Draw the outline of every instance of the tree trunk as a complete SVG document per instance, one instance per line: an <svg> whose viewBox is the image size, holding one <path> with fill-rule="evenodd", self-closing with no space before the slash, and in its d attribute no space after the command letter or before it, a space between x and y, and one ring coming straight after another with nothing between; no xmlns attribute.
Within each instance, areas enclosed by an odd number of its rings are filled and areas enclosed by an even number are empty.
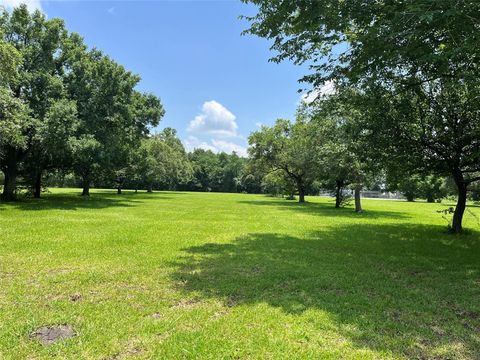
<svg viewBox="0 0 480 360"><path fill-rule="evenodd" d="M435 201L435 199L431 196L427 196L427 202L430 203L434 203Z"/></svg>
<svg viewBox="0 0 480 360"><path fill-rule="evenodd" d="M363 210L361 204L361 186L355 186L354 192L355 204L355 212L359 213L363 212Z"/></svg>
<svg viewBox="0 0 480 360"><path fill-rule="evenodd" d="M148 184L147 192L150 193L154 192L153 191L153 184L149 183L151 184Z"/></svg>
<svg viewBox="0 0 480 360"><path fill-rule="evenodd" d="M38 171L36 175L35 176L33 193L35 199L36 197L37 199L41 197L41 171Z"/></svg>
<svg viewBox="0 0 480 360"><path fill-rule="evenodd" d="M462 222L464 213L466 208L467 192L467 184L464 180L461 174L454 177L458 190L458 196L457 203L454 214L452 224L452 229L451 229L453 233L458 234L462 232Z"/></svg>
<svg viewBox="0 0 480 360"><path fill-rule="evenodd" d="M122 184L123 183L119 182L117 184L117 194L120 195L122 194Z"/></svg>
<svg viewBox="0 0 480 360"><path fill-rule="evenodd" d="M89 196L90 194L89 189L90 191L90 181L88 176L84 176L83 178L83 182L82 184L83 188L82 192L82 196Z"/></svg>
<svg viewBox="0 0 480 360"><path fill-rule="evenodd" d="M11 201L15 200L16 194L16 183L17 173L16 162L12 161L7 166L3 171L5 176L4 183L3 192L1 198L5 201Z"/></svg>
<svg viewBox="0 0 480 360"><path fill-rule="evenodd" d="M305 203L305 190L303 184L304 183L298 182L299 201L299 203Z"/></svg>
<svg viewBox="0 0 480 360"><path fill-rule="evenodd" d="M340 208L341 204L341 200L342 194L341 195L343 185L343 181L337 180L336 183L336 188L335 195L336 199L335 204L335 208Z"/></svg>

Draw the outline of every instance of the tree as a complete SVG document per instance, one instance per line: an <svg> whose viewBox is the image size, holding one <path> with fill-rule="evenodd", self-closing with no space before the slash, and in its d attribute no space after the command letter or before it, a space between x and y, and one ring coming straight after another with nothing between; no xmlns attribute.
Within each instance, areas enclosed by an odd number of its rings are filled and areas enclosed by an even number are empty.
<svg viewBox="0 0 480 360"><path fill-rule="evenodd" d="M136 173L140 174L142 181L146 186L148 192L152 192L155 187L173 190L178 186L186 183L191 179L192 173L192 168L183 145L176 135L176 130L169 128L165 128L162 132L144 140L139 150L134 163Z"/></svg>
<svg viewBox="0 0 480 360"><path fill-rule="evenodd" d="M5 186L8 190L4 191L3 197L8 199L12 196L15 189L15 182L16 174L11 178L9 168L12 160L8 153L10 152L14 153L25 148L27 139L25 133L29 122L28 109L21 100L15 97L9 86L10 83L15 82L18 78L18 74L17 69L21 62L21 54L17 51L15 47L3 40L3 33L0 33L0 168L6 177Z"/></svg>
<svg viewBox="0 0 480 360"><path fill-rule="evenodd" d="M345 195L346 188L352 188L354 195L356 212L362 212L361 199L361 192L362 188L373 181L379 171L379 166L368 150L368 142L364 136L360 119L361 115L356 109L354 104L350 102L349 97L346 90L343 94L331 94L310 105L303 108L304 116L311 118L316 134L322 145L317 148L316 156L320 165L319 179L323 186L333 191L336 199L335 206L339 209L350 197Z"/></svg>
<svg viewBox="0 0 480 360"><path fill-rule="evenodd" d="M251 165L251 163L247 160L245 160L240 179L241 181L242 191L249 193L262 193L262 182L263 174L262 174L255 170L255 167Z"/></svg>
<svg viewBox="0 0 480 360"><path fill-rule="evenodd" d="M315 155L314 157L317 141L315 134L312 130L311 124L305 119L299 116L294 124L287 120L278 119L273 127L264 127L260 130L253 133L249 136L249 153L253 161L266 173L276 171L281 171L295 183L299 196L299 203L305 202L305 193L308 186L314 179L318 166Z"/></svg>
<svg viewBox="0 0 480 360"><path fill-rule="evenodd" d="M4 10L0 15L0 34L4 36L1 41L0 55L6 62L2 64L1 76L5 81L2 86L9 90L2 93L3 100L8 93L15 98L17 103L25 106L29 115L28 122L24 122L19 131L18 135L25 138L24 146L9 146L4 143L2 167L6 179L2 198L9 200L14 198L15 185L20 163L28 156L35 158L37 142L33 139L37 135L54 100L59 99L63 96L63 89L61 77L61 43L66 34L62 20L57 19L47 20L41 12L36 11L30 15L25 5L21 5L10 14ZM18 108L18 106L11 107L12 101L6 100L10 109ZM15 117L18 121L18 116L9 116L10 122Z"/></svg>
<svg viewBox="0 0 480 360"><path fill-rule="evenodd" d="M18 156L24 152L27 146L27 138L26 134L30 120L28 109L21 100L12 96L11 90L0 86L0 168L5 177L2 198L4 200L13 200L15 196L16 182L18 167Z"/></svg>
<svg viewBox="0 0 480 360"><path fill-rule="evenodd" d="M163 131L156 135L159 139L161 148L157 160L163 168L163 172L164 176L159 179L160 186L169 190L176 190L177 187L187 183L192 178L193 169L181 140L177 137L177 133L175 129L167 127Z"/></svg>
<svg viewBox="0 0 480 360"><path fill-rule="evenodd" d="M294 200L295 198L296 185L290 177L286 175L282 172L277 171L268 173L263 177L261 185L263 192L269 194L273 196L286 196L287 200Z"/></svg>
<svg viewBox="0 0 480 360"><path fill-rule="evenodd" d="M11 81L16 79L18 76L17 70L22 60L20 52L12 45L4 40L4 35L2 31L0 31L0 83L3 87Z"/></svg>
<svg viewBox="0 0 480 360"><path fill-rule="evenodd" d="M25 177L30 180L34 197L39 199L41 191L41 180L44 171L56 169L68 169L72 161L72 141L78 127L78 120L75 102L70 100L62 99L52 103L44 117L44 119L38 126L35 134L30 141L30 151L26 154L22 170Z"/></svg>
<svg viewBox="0 0 480 360"><path fill-rule="evenodd" d="M83 195L88 195L93 180L109 176L116 178L120 190L131 153L148 134L152 126L157 126L164 113L160 100L155 95L140 93L134 89L140 78L95 49L89 51L78 34L69 34L61 19L48 19L39 11L30 13L24 4L9 13L5 10L0 13L0 116L0 167L5 175L5 184L2 195L3 199L13 199L15 195L16 179L19 173L31 184L35 198L40 196L42 175L48 171L73 169L82 179Z"/></svg>
<svg viewBox="0 0 480 360"><path fill-rule="evenodd" d="M196 149L191 153L189 154L189 158L193 165L193 177L191 186L192 186L194 190L209 191L219 191L221 183L222 173L219 162L218 156L210 150Z"/></svg>
<svg viewBox="0 0 480 360"><path fill-rule="evenodd" d="M383 152L400 154L406 169L417 171L429 170L438 176L449 175L455 180L458 192L458 200L451 229L456 233L461 233L468 186L480 178L480 148L479 141L480 125L478 108L480 49L480 33L478 29L478 16L480 5L479 1L435 1L429 0L407 1L340 1L331 0L283 1L249 0L260 7L257 15L248 18L252 24L247 32L274 40L272 48L279 53L272 60L290 59L298 64L310 62L312 73L302 79L318 88L328 80L334 79L339 89L343 86L356 87L368 106L365 116L376 141L374 146L381 147Z"/></svg>
<svg viewBox="0 0 480 360"><path fill-rule="evenodd" d="M245 166L245 159L240 158L235 152L228 154L223 152L218 154L219 162L221 169L222 176L221 182L220 191L225 192L238 192L242 186L241 181L242 176L242 172Z"/></svg>
<svg viewBox="0 0 480 360"><path fill-rule="evenodd" d="M390 175L387 179L389 189L393 191L399 191L406 197L407 201L413 201L417 198L423 198L432 203L443 198L445 195L445 191L441 188L444 182L444 178L437 177L430 175L424 176L418 174L407 176L404 174L401 176L396 175L396 178Z"/></svg>
<svg viewBox="0 0 480 360"><path fill-rule="evenodd" d="M140 78L127 71L121 66L97 50L86 52L81 41L75 34L71 36L69 46L69 71L66 79L70 96L76 100L77 104L79 123L77 134L75 158L73 162L76 173L82 178L83 186L82 195L89 195L89 189L98 169L114 171L120 171L127 166L129 150L138 145L141 138L146 136L150 126L157 126L164 112L159 99L152 95L138 93L134 89Z"/></svg>
<svg viewBox="0 0 480 360"><path fill-rule="evenodd" d="M418 88L405 90L394 96L388 96L377 90L372 90L370 96L372 105L365 108L365 127L371 134L372 141L390 157L388 163L402 164L405 172L421 174L432 174L438 177L452 176L457 188L458 198L452 224L452 231L459 234L462 230L462 220L466 205L468 186L480 179L480 122L477 97L480 92L480 86L473 84L455 84L454 82L441 80L429 83ZM376 120L382 118L381 122Z"/></svg>
<svg viewBox="0 0 480 360"><path fill-rule="evenodd" d="M230 154L223 152L215 153L210 150L206 150L198 148L187 154L193 169L193 175L189 182L184 188L188 190L199 191L229 192L250 191L260 191L260 180L253 173L251 168L247 168L247 159L240 157L234 152Z"/></svg>

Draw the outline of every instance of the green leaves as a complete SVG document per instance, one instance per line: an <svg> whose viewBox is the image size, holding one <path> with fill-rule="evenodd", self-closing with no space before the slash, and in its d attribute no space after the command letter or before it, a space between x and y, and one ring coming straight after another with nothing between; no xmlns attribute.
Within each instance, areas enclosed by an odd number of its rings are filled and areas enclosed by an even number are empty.
<svg viewBox="0 0 480 360"><path fill-rule="evenodd" d="M4 86L11 81L14 81L18 76L17 70L22 60L21 53L16 50L16 48L2 39L3 36L0 30L0 82L1 86Z"/></svg>
<svg viewBox="0 0 480 360"><path fill-rule="evenodd" d="M22 101L14 97L10 90L0 86L0 164L1 166L2 152L6 147L10 147L18 149L24 149L27 145L27 141L26 130L28 130L30 118L28 109Z"/></svg>
<svg viewBox="0 0 480 360"><path fill-rule="evenodd" d="M440 78L446 76L465 76L472 71L472 64L478 64L480 36L478 27L480 6L479 2L465 0L460 2L424 0L418 1L353 1L313 0L297 2L279 1L250 0L259 7L257 15L247 18L252 25L246 32L273 40L272 50L278 53L271 59L278 61L289 59L297 63L316 63L311 69L315 72L304 79L318 87L326 80L333 78L362 83L366 80L375 82L420 75L427 78Z"/></svg>
<svg viewBox="0 0 480 360"><path fill-rule="evenodd" d="M99 169L106 173L118 171L126 167L130 158L129 154L148 134L151 126L157 126L164 113L160 100L152 94L143 94L134 90L141 77L128 71L122 66L95 49L89 51L78 34L69 34L61 19L48 19L40 12L29 13L24 4L11 12L2 11L0 18L0 165L4 172L8 170L3 164L8 164L11 179L20 167L26 178L39 180L43 171L53 169L74 170L87 186Z"/></svg>

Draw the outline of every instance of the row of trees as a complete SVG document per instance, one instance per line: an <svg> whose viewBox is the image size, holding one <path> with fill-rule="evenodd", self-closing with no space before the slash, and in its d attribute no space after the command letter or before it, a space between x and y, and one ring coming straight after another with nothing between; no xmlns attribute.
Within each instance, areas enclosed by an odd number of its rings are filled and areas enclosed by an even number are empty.
<svg viewBox="0 0 480 360"><path fill-rule="evenodd" d="M335 196L335 207L341 207L345 200L345 191L348 187L354 190L355 198L355 211L361 212L360 191L366 187L372 187L376 182L385 181L385 177L377 161L365 149L365 140L361 134L362 130L359 126L354 111L347 112L345 107L337 103L336 98L332 97L316 104L304 104L298 109L295 122L280 119L271 127L265 127L249 136L250 147L249 151L254 170L269 174L276 173L284 178L283 182L286 187L290 186L291 192L295 189L299 196L299 202L304 203L307 189L331 189Z"/></svg>
<svg viewBox="0 0 480 360"><path fill-rule="evenodd" d="M12 200L15 196L17 179L20 175L29 185L36 197L40 196L42 179L48 171L73 171L82 181L83 195L88 195L92 181L99 172L119 173L125 169L134 151L147 136L151 127L158 125L164 111L159 99L155 95L138 92L135 88L140 79L97 49L88 50L79 34L69 33L60 19L47 19L39 10L31 14L24 5L10 12L4 11L0 14L0 167L4 175L3 200Z"/></svg>
<svg viewBox="0 0 480 360"><path fill-rule="evenodd" d="M354 114L346 112L334 95L314 104L301 106L298 110L295 123L281 118L271 127L264 126L261 130L252 133L249 138L250 146L249 151L250 155L249 170L262 178L262 190L267 193L287 195L291 199L298 193L300 203L305 202L305 194L316 194L320 191L329 190L335 197L335 206L338 208L350 200L350 192L354 193L355 211L362 212L360 193L363 189L400 192L409 201L413 201L417 198L425 199L429 202L437 201L455 192L451 177L442 177L430 174L417 174L397 173L398 167L388 166L377 153L368 149L368 139L364 134L360 123Z"/></svg>
<svg viewBox="0 0 480 360"><path fill-rule="evenodd" d="M375 159L390 172L424 176L428 174L451 177L457 189L458 199L453 218L452 231L459 234L462 230L462 221L466 206L467 189L480 179L480 38L479 23L480 3L474 0L452 1L412 0L388 1L346 1L324 0L288 1L244 0L258 5L258 14L248 18L252 26L245 32L273 40L274 62L289 59L298 64L309 64L311 72L301 79L319 89L328 81L335 85L337 103L349 111L344 118L347 123L353 118L354 128L362 129L356 134L361 138L360 169L365 158L369 168L371 159Z"/></svg>
<svg viewBox="0 0 480 360"><path fill-rule="evenodd" d="M43 185L81 185L83 195L88 196L91 186L115 186L120 194L124 187L136 189L172 189L233 192L240 191L259 191L260 186L254 177L245 175L246 160L235 155L215 154L211 151L197 150L187 154L174 129L168 128L155 135L150 134L151 128L157 126L164 113L160 100L154 95L141 93L135 89L140 77L128 71L97 49L88 49L79 34L69 33L60 19L47 19L39 10L31 14L24 5L10 12L4 11L0 14L0 166L4 182L2 199L11 200L15 198L18 185L24 186L36 197L40 197Z"/></svg>
<svg viewBox="0 0 480 360"><path fill-rule="evenodd" d="M120 195L124 188L137 190L144 189L148 192L155 190L176 190L216 192L239 192L260 193L264 191L261 174L252 174L248 160L239 156L235 153L215 153L210 150L196 149L189 153L185 149L175 130L171 128L166 128L160 132L141 139L137 147L131 149L126 155L121 167L100 167L92 174L91 182L95 187L104 188L110 188L115 187ZM46 186L65 187L74 187L81 186L83 181L81 176L67 167L45 171L45 181Z"/></svg>

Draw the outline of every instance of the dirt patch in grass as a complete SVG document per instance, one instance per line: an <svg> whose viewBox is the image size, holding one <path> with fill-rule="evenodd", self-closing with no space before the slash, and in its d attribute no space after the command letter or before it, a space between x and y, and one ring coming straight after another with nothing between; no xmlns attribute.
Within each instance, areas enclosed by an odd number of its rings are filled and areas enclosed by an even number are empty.
<svg viewBox="0 0 480 360"><path fill-rule="evenodd" d="M74 302L78 302L78 301L82 300L82 295L78 293L76 293L71 295L70 296L70 301Z"/></svg>
<svg viewBox="0 0 480 360"><path fill-rule="evenodd" d="M0 272L0 279L12 279L16 277L16 274L13 272Z"/></svg>
<svg viewBox="0 0 480 360"><path fill-rule="evenodd" d="M221 310L214 312L212 316L211 315L211 320L216 320L221 318L227 314L228 314L229 311L225 309L226 310Z"/></svg>
<svg viewBox="0 0 480 360"><path fill-rule="evenodd" d="M54 276L59 275L61 275L73 272L76 269L70 268L54 268L56 269L51 269L48 271L48 275Z"/></svg>
<svg viewBox="0 0 480 360"><path fill-rule="evenodd" d="M111 360L127 359L130 358L138 356L143 352L143 350L139 348L133 348L125 351L126 352L116 354L111 357Z"/></svg>
<svg viewBox="0 0 480 360"><path fill-rule="evenodd" d="M31 334L31 338L35 339L44 345L48 345L60 341L77 336L76 332L71 325L66 324L57 325L45 326L41 327Z"/></svg>
<svg viewBox="0 0 480 360"><path fill-rule="evenodd" d="M480 320L480 313L479 313L475 311L460 311L455 314L462 319L479 320Z"/></svg>
<svg viewBox="0 0 480 360"><path fill-rule="evenodd" d="M197 299L183 299L171 307L175 308L190 309L199 306L201 303L201 301Z"/></svg>

